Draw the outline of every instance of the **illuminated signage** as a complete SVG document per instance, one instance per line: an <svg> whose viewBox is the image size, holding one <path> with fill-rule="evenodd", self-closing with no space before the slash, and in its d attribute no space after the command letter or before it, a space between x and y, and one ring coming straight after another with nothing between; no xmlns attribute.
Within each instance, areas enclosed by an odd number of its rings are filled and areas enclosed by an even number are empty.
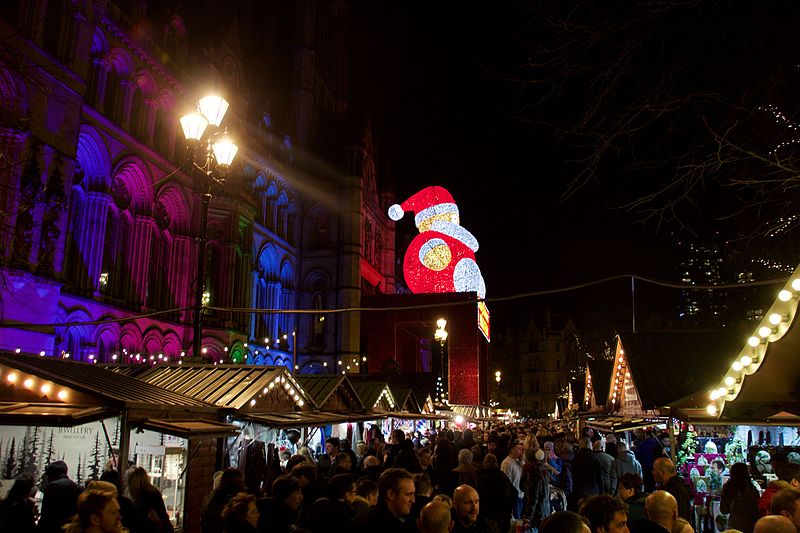
<svg viewBox="0 0 800 533"><path fill-rule="evenodd" d="M478 310L478 328L484 336L486 340L490 342L490 314L488 308L483 301L479 301L477 306Z"/></svg>

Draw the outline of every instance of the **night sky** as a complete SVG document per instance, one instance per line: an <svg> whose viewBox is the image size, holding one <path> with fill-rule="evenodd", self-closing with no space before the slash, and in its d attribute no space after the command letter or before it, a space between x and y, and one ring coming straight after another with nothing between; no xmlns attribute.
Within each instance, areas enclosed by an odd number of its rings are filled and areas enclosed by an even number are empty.
<svg viewBox="0 0 800 533"><path fill-rule="evenodd" d="M357 9L357 26L366 30L354 32L356 59L353 64L352 96L359 102L368 101L381 144L381 155L391 162L390 171L400 202L424 186L438 184L450 190L460 208L462 225L474 234L482 246L476 255L487 283L487 297L505 296L577 284L620 273L675 274L663 261L655 261L650 249L661 244L650 238L647 229L632 224L630 215L606 208L609 199L598 197L595 191L586 191L566 203L560 199L573 166L565 162L574 157L568 146L558 145L555 130L521 122L518 111L524 104L513 85L502 78L526 60L526 50L515 41L525 15L509 3L460 3L457 9L452 2L406 3L377 6L368 1ZM414 232L413 221L405 218L398 222L398 231Z"/></svg>
<svg viewBox="0 0 800 533"><path fill-rule="evenodd" d="M425 185L440 185L450 190L460 208L462 225L474 234L482 246L476 255L487 283L487 300L584 284L614 275L633 274L668 281L680 280L678 242L725 242L746 254L780 257L793 267L800 258L797 245L763 240L764 227L777 217L797 214L793 196L779 185L761 186L759 179L794 179L793 172L776 173L770 162L744 158L735 150L719 151L726 164L717 165L715 132L729 132L729 140L744 149L765 156L777 142L791 140L796 130L775 122L763 106L776 105L791 118L799 114L797 52L799 9L796 3L731 5L726 3L648 0L643 2L507 2L356 2L350 89L353 105L372 115L385 175L390 175L400 203ZM553 308L554 312L614 329L632 329L631 282L623 280L576 291L493 303L493 310ZM638 285L636 309L640 329L651 323L668 327L677 312L679 291ZM614 123L630 120L630 130L616 137L586 185L566 200L563 194L596 148L596 131L613 131ZM619 206L665 187L680 172L682 180L649 203L630 211ZM569 131L598 101L602 103L583 132ZM407 216L396 227L411 239L416 230ZM796 168L794 153L782 152L780 161ZM521 69L527 62L548 61L547 68ZM646 215L675 202L663 217ZM532 83L524 87L508 78L522 76ZM702 173L689 174L685 169L702 168Z"/></svg>

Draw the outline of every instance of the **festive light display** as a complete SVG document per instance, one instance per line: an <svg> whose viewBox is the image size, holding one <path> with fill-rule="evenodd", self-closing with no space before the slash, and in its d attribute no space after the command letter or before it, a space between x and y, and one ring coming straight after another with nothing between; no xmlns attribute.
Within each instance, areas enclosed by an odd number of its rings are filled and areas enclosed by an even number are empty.
<svg viewBox="0 0 800 533"><path fill-rule="evenodd" d="M612 386L611 401L613 410L620 408L624 401L626 392L630 387L630 376L624 350L618 342L618 349L612 369L612 376L611 380Z"/></svg>
<svg viewBox="0 0 800 533"><path fill-rule="evenodd" d="M412 241L406 252L404 260L404 276L409 289L415 293L476 292L481 299L485 298L486 289L484 281L475 259L475 253L478 249L478 242L472 234L460 225L459 211L451 194L444 188L437 186L431 186L423 189L413 195L401 204L394 204L388 209L389 218L398 222L408 210L415 212L415 223L420 232Z"/></svg>
<svg viewBox="0 0 800 533"><path fill-rule="evenodd" d="M584 403L587 409L591 404L591 399L593 392L592 383L592 379L590 371L587 366L586 373L585 389L584 398Z"/></svg>
<svg viewBox="0 0 800 533"><path fill-rule="evenodd" d="M712 417L716 417L722 414L725 402L734 400L738 395L747 376L751 375L758 371L763 361L769 343L778 341L786 334L794 320L800 296L800 266L797 267L783 288L778 293L775 301L752 334L747 340L742 350L737 354L727 372L716 387L708 392L709 402L705 411Z"/></svg>

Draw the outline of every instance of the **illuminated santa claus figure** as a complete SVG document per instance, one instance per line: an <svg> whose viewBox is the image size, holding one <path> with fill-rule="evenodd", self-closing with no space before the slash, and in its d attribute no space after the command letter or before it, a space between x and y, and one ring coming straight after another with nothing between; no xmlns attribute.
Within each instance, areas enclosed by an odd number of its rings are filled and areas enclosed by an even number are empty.
<svg viewBox="0 0 800 533"><path fill-rule="evenodd" d="M406 212L415 212L415 225L421 232L413 240L407 249L404 260L404 277L409 288L413 293L477 292L479 298L485 298L485 284L474 255L478 248L478 242L472 234L460 225L459 211L451 194L444 188L437 186L430 186L417 192L401 204L393 204L388 211L389 217L396 221L400 220Z"/></svg>

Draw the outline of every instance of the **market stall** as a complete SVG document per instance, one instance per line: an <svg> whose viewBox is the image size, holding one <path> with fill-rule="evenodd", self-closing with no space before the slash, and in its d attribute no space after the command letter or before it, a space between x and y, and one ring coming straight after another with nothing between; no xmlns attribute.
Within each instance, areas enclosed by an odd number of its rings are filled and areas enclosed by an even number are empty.
<svg viewBox="0 0 800 533"><path fill-rule="evenodd" d="M490 407L478 405L450 404L449 407L452 414L452 423L459 429L473 428L478 427L482 428L493 422L492 411Z"/></svg>
<svg viewBox="0 0 800 533"><path fill-rule="evenodd" d="M317 421L311 417L317 406L291 373L284 366L274 367L243 365L201 365L165 365L114 367L114 371L134 375L138 380L206 402L227 410L230 419L240 430L237 436L229 438L226 444L223 463L238 467L243 470L248 487L258 492L269 475L270 462L282 454L292 455L296 453L305 434L312 430ZM276 415L285 415L295 423L291 427L275 426L270 418Z"/></svg>
<svg viewBox="0 0 800 533"><path fill-rule="evenodd" d="M178 529L191 530L199 521L199 505L194 506L212 487L200 473L205 469L213 469L218 438L234 433L238 429L224 421L225 411L211 404L157 387L94 365L48 357L0 353L0 447L3 451L3 478L10 480L21 474L32 475L38 482L47 464L55 460L63 460L67 463L70 477L81 483L97 478L107 468L125 470L130 462L146 467L154 484L162 491L169 516Z"/></svg>
<svg viewBox="0 0 800 533"><path fill-rule="evenodd" d="M311 397L317 409L321 412L343 415L330 422L316 427L304 437L302 442L317 454L324 453L324 441L326 437L347 438L353 448L358 441L363 440L363 427L359 422L370 416L352 384L345 375L335 374L331 375L298 375L297 380Z"/></svg>
<svg viewBox="0 0 800 533"><path fill-rule="evenodd" d="M723 355L720 370L713 379L670 404L674 415L682 419L687 432L682 449L687 460L683 467L689 471L688 477L707 487L712 495L726 479L714 480L707 464L712 453L728 466L738 461L749 465L751 474L764 487L774 476L774 463L800 462L800 403L797 396L800 361L797 354L800 349L800 333L795 325L800 288L800 267L798 267L778 293L773 303L749 336L735 338L736 345Z"/></svg>
<svg viewBox="0 0 800 533"><path fill-rule="evenodd" d="M391 417L398 411L398 406L394 396L387 382L383 380L376 380L374 376L351 375L349 378L353 385L359 398L371 415L368 419L363 422L363 440L367 442L381 433L383 440L388 440L393 428Z"/></svg>

